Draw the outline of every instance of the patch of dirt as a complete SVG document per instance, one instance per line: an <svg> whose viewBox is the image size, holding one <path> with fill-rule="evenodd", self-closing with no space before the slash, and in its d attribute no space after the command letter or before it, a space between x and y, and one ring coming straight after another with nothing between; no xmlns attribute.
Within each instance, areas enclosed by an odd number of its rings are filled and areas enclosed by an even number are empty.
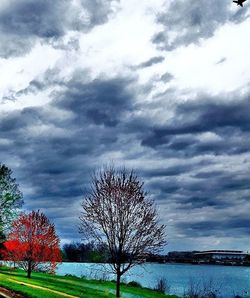
<svg viewBox="0 0 250 298"><path fill-rule="evenodd" d="M7 297L14 298L24 298L26 297L20 294L18 294L14 292L9 290L2 287L0 287L0 292L0 297ZM5 296L2 295L2 296L1 295L2 294L4 294Z"/></svg>

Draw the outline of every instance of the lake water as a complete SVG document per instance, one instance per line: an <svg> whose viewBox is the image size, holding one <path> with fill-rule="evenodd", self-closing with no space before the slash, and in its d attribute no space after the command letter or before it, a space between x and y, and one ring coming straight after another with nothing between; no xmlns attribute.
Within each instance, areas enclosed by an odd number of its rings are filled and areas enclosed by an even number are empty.
<svg viewBox="0 0 250 298"><path fill-rule="evenodd" d="M203 265L179 264L166 264L146 263L145 265L132 268L129 273L125 274L123 281L128 282L133 280L138 282L143 286L153 288L156 284L158 278L165 277L170 287L170 293L182 296L184 292L188 290L192 284L194 288L203 288L207 286L216 291L218 297L225 298L230 298L239 295L245 298L250 298L250 267ZM58 266L57 273L61 275L70 274L78 276L84 276L88 278L94 278L114 279L113 275L107 273L110 269L109 265L105 264L73 263L63 263Z"/></svg>

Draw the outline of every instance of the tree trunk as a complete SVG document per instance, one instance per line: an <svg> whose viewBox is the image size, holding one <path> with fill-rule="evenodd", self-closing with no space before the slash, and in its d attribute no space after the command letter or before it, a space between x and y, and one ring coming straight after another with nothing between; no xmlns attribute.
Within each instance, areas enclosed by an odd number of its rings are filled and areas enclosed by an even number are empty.
<svg viewBox="0 0 250 298"><path fill-rule="evenodd" d="M31 270L32 272L31 265L31 261L28 261L28 265L27 276L29 278L31 278Z"/></svg>
<svg viewBox="0 0 250 298"><path fill-rule="evenodd" d="M120 269L117 271L117 275L116 288L116 297L120 297L120 282L121 278Z"/></svg>

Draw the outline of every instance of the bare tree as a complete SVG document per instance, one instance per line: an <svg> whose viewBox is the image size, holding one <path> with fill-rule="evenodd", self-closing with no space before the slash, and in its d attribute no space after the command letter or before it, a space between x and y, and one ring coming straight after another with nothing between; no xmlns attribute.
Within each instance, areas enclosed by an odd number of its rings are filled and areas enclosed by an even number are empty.
<svg viewBox="0 0 250 298"><path fill-rule="evenodd" d="M133 266L144 262L147 255L158 252L165 243L165 226L158 223L156 208L154 202L147 197L147 193L143 190L143 185L133 171L129 171L125 169L117 170L113 167L109 167L102 170L92 177L92 183L90 192L85 198L81 205L83 209L80 218L80 231L84 236L100 242L106 242L110 253L110 263L113 273L115 273L117 278L116 289L116 297L120 297L120 284L121 276Z"/></svg>

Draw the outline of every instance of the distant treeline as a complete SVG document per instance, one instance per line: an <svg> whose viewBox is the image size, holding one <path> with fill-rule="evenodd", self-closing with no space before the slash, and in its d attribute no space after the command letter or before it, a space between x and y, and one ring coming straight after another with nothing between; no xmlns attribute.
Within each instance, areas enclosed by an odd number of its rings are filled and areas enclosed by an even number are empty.
<svg viewBox="0 0 250 298"><path fill-rule="evenodd" d="M141 256L141 257L145 262L168 263L181 263L204 264L210 264L233 265L243 265L250 266L250 255L245 253L244 257L240 257L242 252L238 251L239 255L235 255L230 255L230 250L228 256L222 255L220 258L220 253L224 253L227 251L213 251L212 254L210 250L206 255L206 252L196 251L173 251L165 255L154 254ZM73 243L65 244L62 251L63 257L63 261L70 262L84 262L103 263L107 263L111 261L111 258L109 254L107 245L103 243L98 245L93 242L86 243L74 242ZM129 258L129 255L123 256L123 261L127 262Z"/></svg>
<svg viewBox="0 0 250 298"><path fill-rule="evenodd" d="M97 244L93 242L84 243L78 242L71 242L73 243L66 244L63 246L62 251L62 258L64 262L80 262L103 263L111 263L115 260L114 259L112 260L107 244L103 243L99 244ZM131 259L131 255L125 253L120 256L120 259L125 263L129 261ZM115 255L113 255L113 258L115 258ZM145 259L147 258L143 257L141 258Z"/></svg>
<svg viewBox="0 0 250 298"><path fill-rule="evenodd" d="M110 258L109 255L108 249L106 244L95 244L94 242L84 243L76 242L72 242L74 243L65 244L62 249L63 261L70 262L84 262L103 263L108 262Z"/></svg>
<svg viewBox="0 0 250 298"><path fill-rule="evenodd" d="M250 254L245 254L240 251L236 252L224 251L206 251L208 252L202 251L173 251L165 255L155 255L147 256L146 259L147 262L170 263L181 263L204 264L208 264L229 265L241 265L250 266Z"/></svg>
<svg viewBox="0 0 250 298"><path fill-rule="evenodd" d="M200 264L204 263L206 264L210 264L237 265L245 265L249 266L250 264L250 255L246 253L245 255L242 251L225 251L221 250L215 251L217 250L213 251L176 251L170 252L164 257L164 261L166 262L187 263Z"/></svg>

